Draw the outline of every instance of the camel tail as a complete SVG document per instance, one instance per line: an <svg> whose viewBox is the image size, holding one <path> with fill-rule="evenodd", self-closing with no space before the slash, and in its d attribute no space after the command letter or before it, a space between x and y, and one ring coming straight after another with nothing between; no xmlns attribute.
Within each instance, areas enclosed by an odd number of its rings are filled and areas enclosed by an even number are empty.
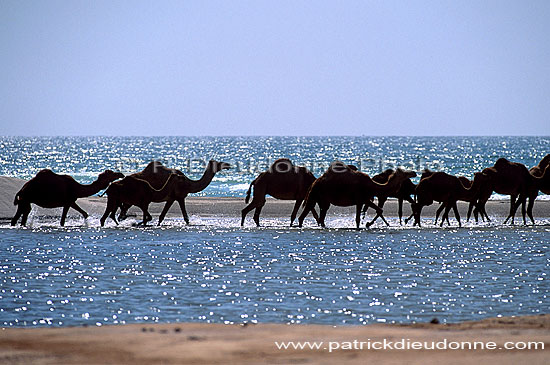
<svg viewBox="0 0 550 365"><path fill-rule="evenodd" d="M18 205L20 198L19 194L18 192L15 196L14 201L14 205Z"/></svg>
<svg viewBox="0 0 550 365"><path fill-rule="evenodd" d="M245 203L248 204L249 202L252 188L256 181L257 180L253 180L250 185L248 190L247 191L245 199Z"/></svg>
<svg viewBox="0 0 550 365"><path fill-rule="evenodd" d="M309 188L304 199L302 203L302 206L305 207L308 201L309 200L315 185L316 184L312 184Z"/></svg>

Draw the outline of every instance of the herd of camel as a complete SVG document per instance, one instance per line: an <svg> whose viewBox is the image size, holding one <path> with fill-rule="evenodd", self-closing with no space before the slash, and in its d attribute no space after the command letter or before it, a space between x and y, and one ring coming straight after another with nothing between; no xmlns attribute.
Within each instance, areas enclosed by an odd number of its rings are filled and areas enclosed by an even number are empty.
<svg viewBox="0 0 550 365"><path fill-rule="evenodd" d="M460 227L461 223L456 201L469 201L468 220L473 210L476 223L479 218L490 220L485 208L485 204L493 192L510 196L510 212L504 223L510 220L513 225L516 211L522 205L523 224L527 224L526 213L534 225L532 209L539 191L550 195L550 154L544 157L537 166L527 169L523 164L499 158L494 165L474 174L473 180L441 172L423 171L419 184L414 184L410 179L417 176L415 172L399 169L390 169L371 177L354 166L337 161L332 163L325 173L317 179L306 167L296 166L287 158L278 159L267 171L261 173L250 185L245 198L247 205L241 212L241 226L250 211L255 210L253 219L256 225L260 225L260 214L268 194L277 199L295 200L290 225L294 222L301 205L304 209L298 219L300 228L310 211L319 225L325 228L325 218L330 205L356 207L356 228L360 226L361 216L371 207L377 214L366 226L372 225L379 216L389 226L383 215L383 205L390 196L398 199L398 217L402 224L403 202L408 201L411 206L412 215L405 219L405 224L414 217L414 224L419 226L422 208L436 202L441 203L436 215L436 223L442 211L441 227L446 220L449 225L449 213L452 208ZM122 173L107 170L99 175L96 181L88 185L79 184L70 176L56 174L49 169L42 170L33 178L25 183L13 200L18 209L10 224L15 225L21 217L21 225L25 225L33 203L44 208L63 208L61 222L63 227L69 209L73 208L87 218L88 214L76 204L77 199L94 195L105 189L107 196L107 207L100 220L102 227L109 216L118 225L116 213L120 208L119 220L124 219L130 206L136 206L143 211L143 226L153 219L147 210L151 202L166 202L158 221L159 226L174 202L178 201L185 223L190 223L184 202L188 194L200 192L208 186L217 172L230 168L229 164L211 160L200 180L191 180L179 170L165 167L158 161L150 162L144 170L125 177ZM318 215L315 209L316 204L320 210ZM249 204L253 187L253 198ZM376 196L378 204L373 204Z"/></svg>

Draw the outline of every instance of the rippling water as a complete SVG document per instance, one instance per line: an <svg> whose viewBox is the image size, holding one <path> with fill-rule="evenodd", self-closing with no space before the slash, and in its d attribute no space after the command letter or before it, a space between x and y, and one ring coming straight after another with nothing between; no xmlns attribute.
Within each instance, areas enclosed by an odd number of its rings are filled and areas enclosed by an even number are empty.
<svg viewBox="0 0 550 365"><path fill-rule="evenodd" d="M349 229L287 229L285 220L270 220L268 229L241 228L231 219L197 218L194 225L184 226L177 219L164 228L137 229L129 226L116 228L78 227L74 221L66 229L57 228L54 221L29 229L1 227L2 243L0 250L0 326L89 325L141 322L175 322L182 321L228 323L257 322L341 324L428 321L434 317L450 322L496 316L548 313L550 309L548 272L550 272L549 225L530 227L489 226L441 229L382 228L359 232Z"/></svg>
<svg viewBox="0 0 550 365"><path fill-rule="evenodd" d="M426 321L436 317L443 321L453 322L502 315L521 315L550 312L548 273L550 268L550 220L542 219L536 227L467 224L465 228L400 228L394 218L389 229L383 226L358 232L350 229L287 228L288 219L263 218L266 228L240 228L238 217L217 218L191 217L192 226L183 225L180 219L169 219L163 228L136 229L128 222L116 228L100 228L96 217L90 218L83 227L82 220L70 220L65 228L58 228L58 217L31 221L29 229L0 226L0 326L91 325L140 322L205 322L228 323L255 322L341 324ZM392 165L400 165L417 170L427 167L468 176L504 157L532 166L550 151L550 138L546 137L238 137L80 137L28 138L0 137L0 174L29 179L43 167L74 175L80 182L91 182L98 173L107 168L131 172L142 169L150 160L158 159L197 178L202 174L201 160L215 159L232 163L233 169L218 174L211 185L199 195L241 196L257 173L279 157L289 157L298 164L307 165L318 175L335 159L358 165L364 171L373 174ZM353 227L353 219L333 217L327 222L329 227Z"/></svg>
<svg viewBox="0 0 550 365"><path fill-rule="evenodd" d="M208 188L197 195L221 196L239 196L244 194L249 184L259 172L264 170L277 158L288 157L297 164L308 166L318 176L325 171L329 163L337 159L357 166L369 174L375 174L389 167L402 166L419 171L426 167L472 178L474 172L493 165L500 156L522 163L529 167L536 165L550 150L550 137L32 137L0 137L0 174L28 179L35 175L40 169L49 168L57 172L71 174L82 182L90 182L102 171L107 168L130 172L142 170L150 160L160 160L169 166L181 169L192 178L199 178L204 168L202 161L213 159L232 163L233 168L218 174Z"/></svg>

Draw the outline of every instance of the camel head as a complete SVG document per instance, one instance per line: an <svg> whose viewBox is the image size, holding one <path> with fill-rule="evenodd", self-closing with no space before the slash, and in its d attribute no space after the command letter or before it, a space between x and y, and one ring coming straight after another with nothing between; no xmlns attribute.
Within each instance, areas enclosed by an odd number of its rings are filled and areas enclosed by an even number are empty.
<svg viewBox="0 0 550 365"><path fill-rule="evenodd" d="M124 178L124 176L122 173L113 171L108 169L99 175L97 181L101 182L102 184L107 185L112 182L118 179Z"/></svg>
<svg viewBox="0 0 550 365"><path fill-rule="evenodd" d="M471 186L470 189L478 189L482 186L486 184L491 180L491 176L490 175L483 172L475 172L474 175L473 181Z"/></svg>
<svg viewBox="0 0 550 365"><path fill-rule="evenodd" d="M422 173L421 178L421 180L430 176L433 175L434 171L431 170L427 168L425 168Z"/></svg>
<svg viewBox="0 0 550 365"><path fill-rule="evenodd" d="M216 173L222 170L230 169L231 167L232 166L228 163L224 162L219 162L214 160L210 160L208 164L208 165L207 169L212 171L215 173Z"/></svg>
<svg viewBox="0 0 550 365"><path fill-rule="evenodd" d="M549 165L550 165L550 154L548 154L539 162L538 166L543 170Z"/></svg>
<svg viewBox="0 0 550 365"><path fill-rule="evenodd" d="M416 172L415 172L411 170L404 170L400 168L398 168L389 176L393 176L398 177L403 180L413 178L417 176Z"/></svg>

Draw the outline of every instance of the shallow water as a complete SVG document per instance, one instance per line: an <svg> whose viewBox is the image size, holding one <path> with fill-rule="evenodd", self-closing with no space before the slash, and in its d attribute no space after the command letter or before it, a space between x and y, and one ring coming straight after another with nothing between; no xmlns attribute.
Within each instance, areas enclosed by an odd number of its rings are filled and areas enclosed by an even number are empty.
<svg viewBox="0 0 550 365"><path fill-rule="evenodd" d="M264 219L265 228L239 227L237 218L204 218L192 216L190 226L185 226L181 219L169 219L163 227L135 228L129 220L120 227L99 228L97 218L70 221L67 228L57 228L57 220L32 222L32 228L23 229L1 226L0 271L0 326L91 325L143 322L199 322L232 323L253 322L339 324L428 321L435 317L442 321L453 322L502 315L523 315L549 312L550 221L541 221L537 227L468 224L465 228L438 228L428 225L421 229L399 227L396 220L390 220L392 227L378 226L370 230L354 231L352 217L333 217L327 222L330 228L325 230L313 226L310 221L305 229L288 228L286 219Z"/></svg>

